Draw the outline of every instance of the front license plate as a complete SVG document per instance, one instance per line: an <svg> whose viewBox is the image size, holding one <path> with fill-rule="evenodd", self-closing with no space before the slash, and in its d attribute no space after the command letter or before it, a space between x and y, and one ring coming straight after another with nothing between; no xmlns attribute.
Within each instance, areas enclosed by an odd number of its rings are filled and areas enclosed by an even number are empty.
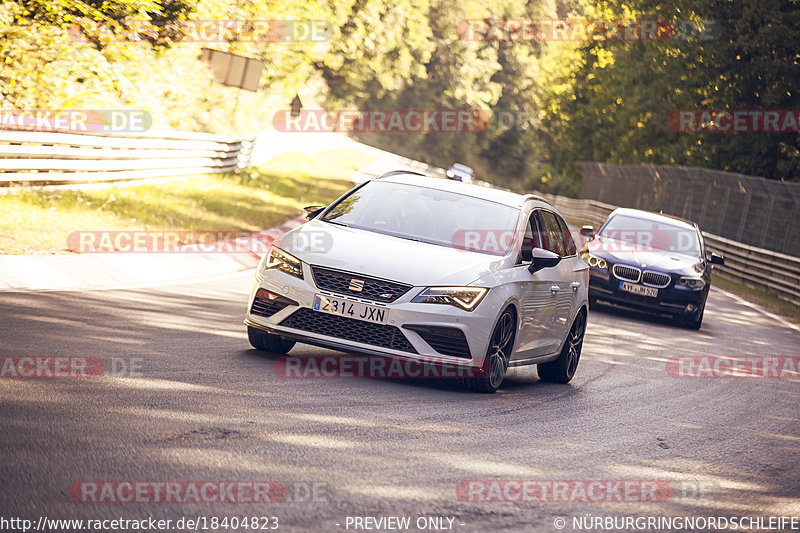
<svg viewBox="0 0 800 533"><path fill-rule="evenodd" d="M344 299L316 294L314 298L313 310L379 324L386 324L387 309L380 307L368 305Z"/></svg>
<svg viewBox="0 0 800 533"><path fill-rule="evenodd" d="M626 282L620 282L620 290L639 295L650 297L657 298L658 294L658 289L632 283Z"/></svg>

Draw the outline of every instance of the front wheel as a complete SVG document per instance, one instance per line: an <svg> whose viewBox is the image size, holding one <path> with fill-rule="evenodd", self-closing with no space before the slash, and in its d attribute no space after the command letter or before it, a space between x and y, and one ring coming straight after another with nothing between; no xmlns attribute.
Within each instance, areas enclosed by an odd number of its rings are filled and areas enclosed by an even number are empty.
<svg viewBox="0 0 800 533"><path fill-rule="evenodd" d="M507 372L509 360L514 343L516 324L514 314L510 309L506 309L499 318L490 339L489 345L483 366L480 370L478 376L462 378L462 386L468 390L476 392L493 393L498 390Z"/></svg>
<svg viewBox="0 0 800 533"><path fill-rule="evenodd" d="M679 321L680 325L687 329L695 330L699 330L701 328L704 314L705 302L695 316L687 319L683 318Z"/></svg>
<svg viewBox="0 0 800 533"><path fill-rule="evenodd" d="M538 373L541 380L549 382L566 384L572 379L579 363L586 324L586 315L581 311L577 315L558 358L553 361L546 363L538 364Z"/></svg>
<svg viewBox="0 0 800 533"><path fill-rule="evenodd" d="M249 342L254 348L265 351L278 354L285 354L295 345L295 341L286 340L278 335L272 334L251 326L247 326L248 336Z"/></svg>

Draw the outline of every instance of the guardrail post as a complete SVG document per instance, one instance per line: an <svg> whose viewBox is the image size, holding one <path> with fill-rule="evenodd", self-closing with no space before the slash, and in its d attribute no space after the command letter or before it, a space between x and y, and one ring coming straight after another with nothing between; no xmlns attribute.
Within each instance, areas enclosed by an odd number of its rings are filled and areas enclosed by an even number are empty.
<svg viewBox="0 0 800 533"><path fill-rule="evenodd" d="M750 202L752 194L746 194L744 204L740 216L739 225L737 231L736 240L741 242L746 222L748 221L748 216L749 212Z"/></svg>
<svg viewBox="0 0 800 533"><path fill-rule="evenodd" d="M775 202L775 197L770 194L769 204L763 223L762 231L759 240L759 246L766 247L765 245L768 232Z"/></svg>
<svg viewBox="0 0 800 533"><path fill-rule="evenodd" d="M718 218L718 225L716 231L717 234L721 234L724 227L724 217L727 207L730 195L730 188L726 188L723 197L723 199L720 211L720 215Z"/></svg>
<svg viewBox="0 0 800 533"><path fill-rule="evenodd" d="M784 240L781 251L784 253L791 255L792 251L789 249L790 245L790 241L793 235L792 228L796 228L795 219L797 218L798 210L798 206L800 202L795 201L792 208L791 214L789 218L789 223L785 235Z"/></svg>

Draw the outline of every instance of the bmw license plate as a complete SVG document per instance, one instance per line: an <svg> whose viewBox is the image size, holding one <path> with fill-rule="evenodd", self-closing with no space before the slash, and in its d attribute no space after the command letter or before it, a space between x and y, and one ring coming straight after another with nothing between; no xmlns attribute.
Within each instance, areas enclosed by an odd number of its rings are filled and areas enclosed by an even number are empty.
<svg viewBox="0 0 800 533"><path fill-rule="evenodd" d="M649 287L642 285L626 282L620 282L620 290L628 292L634 294L650 297L657 298L658 294L658 289Z"/></svg>
<svg viewBox="0 0 800 533"><path fill-rule="evenodd" d="M316 294L314 298L313 306L313 310L326 313L333 314L374 323L385 324L386 322L387 309L382 307L373 306L344 299Z"/></svg>

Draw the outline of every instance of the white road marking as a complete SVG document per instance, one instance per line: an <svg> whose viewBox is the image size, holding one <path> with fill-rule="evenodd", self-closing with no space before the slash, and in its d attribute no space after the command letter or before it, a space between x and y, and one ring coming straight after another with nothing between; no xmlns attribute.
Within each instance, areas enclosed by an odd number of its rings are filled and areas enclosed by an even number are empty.
<svg viewBox="0 0 800 533"><path fill-rule="evenodd" d="M721 293L750 308L770 318L784 326L794 330L800 333L800 327L787 321L776 315L763 309L739 296L719 288L712 286L711 289Z"/></svg>

